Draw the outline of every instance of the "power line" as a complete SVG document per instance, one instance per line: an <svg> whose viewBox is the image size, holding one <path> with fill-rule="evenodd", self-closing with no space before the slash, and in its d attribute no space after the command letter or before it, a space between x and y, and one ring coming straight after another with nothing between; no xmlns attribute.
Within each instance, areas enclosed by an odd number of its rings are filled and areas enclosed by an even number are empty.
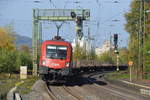
<svg viewBox="0 0 150 100"><path fill-rule="evenodd" d="M53 5L52 6L56 9L57 8L53 1L51 0L49 0L49 3Z"/></svg>
<svg viewBox="0 0 150 100"><path fill-rule="evenodd" d="M63 8L65 9L67 5L69 2L69 0L67 0L65 3Z"/></svg>
<svg viewBox="0 0 150 100"><path fill-rule="evenodd" d="M115 17L123 13L122 12L122 11L110 17L102 22L101 24L105 24L104 23L111 20Z"/></svg>

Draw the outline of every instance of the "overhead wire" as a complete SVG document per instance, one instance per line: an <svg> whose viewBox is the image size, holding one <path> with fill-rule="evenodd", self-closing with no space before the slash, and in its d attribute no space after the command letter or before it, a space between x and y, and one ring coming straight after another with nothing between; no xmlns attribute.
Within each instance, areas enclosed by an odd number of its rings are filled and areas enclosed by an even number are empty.
<svg viewBox="0 0 150 100"><path fill-rule="evenodd" d="M120 15L121 13L122 15L122 11L110 17L102 22L101 24L105 24L104 23L111 20L115 17Z"/></svg>
<svg viewBox="0 0 150 100"><path fill-rule="evenodd" d="M105 22L110 21L113 18L121 14L121 12L119 12L119 14L118 13L113 16L109 17L109 18L103 21L102 22L100 20L97 21L97 29L99 29L100 25L105 23ZM97 3L99 7L99 8L101 7L101 4L100 1L105 2L105 3L111 3L111 1L108 0L106 1L106 0L96 0ZM54 0L49 0L50 3L54 8L56 8L56 5L54 4ZM67 2L65 3L64 8L66 8L67 5L68 4L69 0L67 0ZM125 3L126 1L123 1L123 2L120 1L122 3ZM115 0L113 0L114 2ZM8 1L8 0L7 0ZM119 1L119 0L118 1ZM98 10L99 11L99 10ZM101 22L101 23L100 23Z"/></svg>
<svg viewBox="0 0 150 100"><path fill-rule="evenodd" d="M70 0L67 0L65 3L63 8L65 9L69 1Z"/></svg>
<svg viewBox="0 0 150 100"><path fill-rule="evenodd" d="M100 9L101 4L99 0L96 0L97 3Z"/></svg>
<svg viewBox="0 0 150 100"><path fill-rule="evenodd" d="M100 25L102 25L107 22L114 18L115 17L123 13L122 12L122 11L112 16L105 20L100 23L100 20L97 21L97 32L95 33L99 33L98 32ZM96 0L98 7L99 5L98 13L101 11L99 11L100 9L102 4L98 2L101 2L98 0ZM120 3L125 3L123 2L122 2ZM108 1L107 3L109 3ZM102 1L103 0L101 0L101 1ZM106 2L105 1L105 3L106 3ZM100 14L98 14L98 15L99 15Z"/></svg>
<svg viewBox="0 0 150 100"><path fill-rule="evenodd" d="M56 9L57 8L53 1L54 0L49 0L49 3L53 5L52 6Z"/></svg>

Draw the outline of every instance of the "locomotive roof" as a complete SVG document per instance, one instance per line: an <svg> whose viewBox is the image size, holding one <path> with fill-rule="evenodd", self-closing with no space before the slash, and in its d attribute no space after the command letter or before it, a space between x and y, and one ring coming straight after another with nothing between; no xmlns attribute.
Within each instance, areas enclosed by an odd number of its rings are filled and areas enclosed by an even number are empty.
<svg viewBox="0 0 150 100"><path fill-rule="evenodd" d="M42 43L47 42L58 42L67 43L72 44L70 42L62 40L47 40Z"/></svg>
<svg viewBox="0 0 150 100"><path fill-rule="evenodd" d="M50 40L47 40L42 43L48 43L52 42L50 43L55 42L56 44L59 43L63 43L67 44L65 43L70 44L70 42L66 41L62 38L60 37L62 36L56 36Z"/></svg>

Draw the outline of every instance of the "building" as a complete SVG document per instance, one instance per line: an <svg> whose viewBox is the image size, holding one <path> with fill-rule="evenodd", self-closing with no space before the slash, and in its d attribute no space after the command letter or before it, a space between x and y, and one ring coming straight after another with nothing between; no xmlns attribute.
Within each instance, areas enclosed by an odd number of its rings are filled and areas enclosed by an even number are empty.
<svg viewBox="0 0 150 100"><path fill-rule="evenodd" d="M81 40L78 40L74 39L72 43L73 51L74 49L75 48L77 43L79 44L79 46L88 52L91 52L92 48L91 42L87 39L86 40L84 36Z"/></svg>
<svg viewBox="0 0 150 100"><path fill-rule="evenodd" d="M103 47L99 47L95 48L95 52L97 56L98 55L99 56L108 51L112 48L112 44L108 41L105 41L103 45L101 46Z"/></svg>

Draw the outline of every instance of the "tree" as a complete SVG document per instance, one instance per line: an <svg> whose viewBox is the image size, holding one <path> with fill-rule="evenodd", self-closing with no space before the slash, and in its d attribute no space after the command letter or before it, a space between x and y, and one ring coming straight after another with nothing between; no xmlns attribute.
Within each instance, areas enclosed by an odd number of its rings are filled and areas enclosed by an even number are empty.
<svg viewBox="0 0 150 100"><path fill-rule="evenodd" d="M30 49L28 45L21 45L20 47L20 51L27 53L30 55L31 54Z"/></svg>
<svg viewBox="0 0 150 100"><path fill-rule="evenodd" d="M122 64L128 64L128 52L127 48L120 48L119 51L119 63Z"/></svg>
<svg viewBox="0 0 150 100"><path fill-rule="evenodd" d="M11 74L12 72L20 70L19 69L19 62L18 55L17 51L8 51L7 49L3 49L1 50L0 51L1 56L0 59L0 70L1 68L0 72L6 72Z"/></svg>
<svg viewBox="0 0 150 100"><path fill-rule="evenodd" d="M77 46L74 48L73 57L73 59L80 60L86 59L87 58L86 51L83 47L82 49L79 45L75 45Z"/></svg>
<svg viewBox="0 0 150 100"><path fill-rule="evenodd" d="M104 52L102 55L98 56L97 60L98 58L98 62L99 61L103 63L112 64L116 63L115 62L113 56L110 56L109 52Z"/></svg>
<svg viewBox="0 0 150 100"><path fill-rule="evenodd" d="M25 45L21 46L19 51L16 49L16 45L14 44L14 40L13 36L15 33L12 26L7 26L9 27L1 28L0 29L0 56L1 54L0 59L0 72L4 72L9 73L10 77L12 75L10 74L17 71L18 73L21 65L24 66L28 66L28 69L32 69L32 58L29 47Z"/></svg>
<svg viewBox="0 0 150 100"><path fill-rule="evenodd" d="M15 46L14 42L14 38L10 36L7 32L5 28L0 28L0 49L3 49L1 48L5 49L4 48L6 49L12 51L16 49Z"/></svg>
<svg viewBox="0 0 150 100"><path fill-rule="evenodd" d="M30 71L32 68L32 57L30 52L30 48L26 45L22 45L20 48L20 56L19 54L20 61L20 65L23 66L27 66Z"/></svg>
<svg viewBox="0 0 150 100"><path fill-rule="evenodd" d="M145 73L144 78L150 78L150 35L147 37L146 38L144 49L144 75Z"/></svg>
<svg viewBox="0 0 150 100"><path fill-rule="evenodd" d="M131 59L134 63L133 72L135 76L136 74L137 78L139 78L141 70L141 68L139 68L139 63L141 62L139 62L141 58L140 57L138 54L142 51L143 51L144 56L143 57L144 60L143 61L145 68L144 66L144 71L148 72L146 71L148 71L147 67L148 68L150 62L149 61L147 58L150 58L150 55L147 55L147 53L149 50L148 45L149 47L150 35L150 28L148 27L150 24L150 14L146 13L145 16L145 19L142 18L142 24L143 24L141 27L141 17L145 15L139 15L142 13L140 13L141 1L133 0L132 5L131 3L131 8L130 13L129 11L126 15L125 13L125 17L127 21L127 22L125 26L126 31L129 33L130 38L128 46L129 51L129 55L128 56L130 61ZM150 9L150 2L147 0L145 0L144 7L145 7L145 11L142 12L145 12ZM144 40L144 48L140 48L139 50L139 46L141 45L141 39L140 39L142 35L140 35L143 34ZM145 24L144 32L142 33L141 33L140 28L143 27L144 27L144 22Z"/></svg>
<svg viewBox="0 0 150 100"><path fill-rule="evenodd" d="M8 31L6 27L4 28L0 27L0 56L1 54L0 59L0 72L4 72L9 73L10 76L8 77L11 77L11 73L19 70L19 66L18 51L16 49L16 47L14 43L14 39L11 34L11 32L9 29Z"/></svg>
<svg viewBox="0 0 150 100"><path fill-rule="evenodd" d="M87 60L89 58L91 60L96 60L96 56L97 57L94 50L93 50L89 52L87 56L88 57Z"/></svg>

